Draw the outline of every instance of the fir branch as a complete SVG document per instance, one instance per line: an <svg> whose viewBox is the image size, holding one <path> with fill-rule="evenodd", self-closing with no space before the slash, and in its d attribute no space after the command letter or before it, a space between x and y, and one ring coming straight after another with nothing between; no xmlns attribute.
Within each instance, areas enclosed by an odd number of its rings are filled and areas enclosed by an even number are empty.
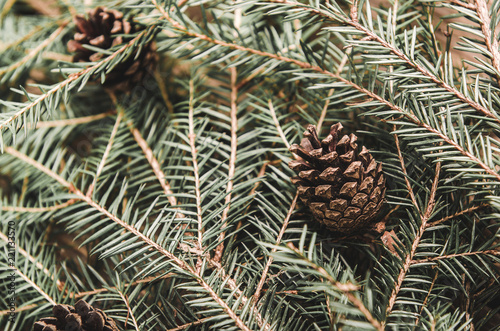
<svg viewBox="0 0 500 331"><path fill-rule="evenodd" d="M112 131L107 145L105 151L102 156L96 172L93 181L88 188L86 195L89 197L91 197L98 180L105 165L109 154L113 145L116 134L121 123L121 121L124 115L123 111L119 111Z"/></svg>
<svg viewBox="0 0 500 331"><path fill-rule="evenodd" d="M273 119L275 125L280 137L287 148L288 150L290 147L290 145L286 138L286 137L281 127L274 108L273 104L271 100L268 100L268 106Z"/></svg>
<svg viewBox="0 0 500 331"><path fill-rule="evenodd" d="M29 305L28 305L20 307L16 307L16 312L21 312L31 310L36 308L40 306L37 304L31 304ZM4 310L0 311L0 316L6 316L10 314L11 312L10 308L9 310Z"/></svg>
<svg viewBox="0 0 500 331"><path fill-rule="evenodd" d="M52 305L56 305L57 303L55 300L44 291L29 277L22 272L19 268L15 267L11 267L11 269L15 271L23 280L33 288L46 300Z"/></svg>
<svg viewBox="0 0 500 331"><path fill-rule="evenodd" d="M184 324L175 328L165 330L167 331L179 331L187 329L193 326L200 325L206 322L209 318L203 318L196 321Z"/></svg>
<svg viewBox="0 0 500 331"><path fill-rule="evenodd" d="M421 213L418 202L415 197L412 186L409 180L410 177L408 176L407 169L405 165L404 157L403 156L401 150L399 139L397 134L393 134L398 154L398 157L401 165L401 169L404 175L404 178L408 192L409 195L414 206L421 215ZM394 126L394 130L396 130L395 124Z"/></svg>
<svg viewBox="0 0 500 331"><path fill-rule="evenodd" d="M294 246L293 243L288 243L287 247L294 251L297 256L301 259L305 261L309 266L321 274L334 288L343 293L350 302L364 315L366 319L376 330L383 331L384 327L381 325L380 321L376 320L362 302L351 292L359 290L359 287L353 284L349 283L343 283L339 282L332 277L325 269L319 266L310 260L301 253L299 249Z"/></svg>
<svg viewBox="0 0 500 331"><path fill-rule="evenodd" d="M468 104L473 108L484 115L500 123L500 118L494 114L489 110L463 94L454 87L448 84L419 64L410 58L399 49L363 25L357 20L348 20L344 19L339 22L349 25L362 32L371 40L378 42L384 48L389 50L400 59L404 61L410 67L421 73L435 84L443 88L457 97L461 101ZM330 15L328 12L315 9L309 6L297 2L286 0L268 0L272 2L288 5L292 7L297 7L335 21L339 21L339 17ZM353 6L353 10L357 11L358 9Z"/></svg>
<svg viewBox="0 0 500 331"><path fill-rule="evenodd" d="M66 119L62 120L47 121L43 121L37 122L36 127L37 129L40 128L63 126L77 125L90 123L98 120L103 119L116 114L116 110L111 110L106 112L94 115L87 116L83 117Z"/></svg>
<svg viewBox="0 0 500 331"><path fill-rule="evenodd" d="M287 214L284 220L276 241L275 245L278 246L281 244L281 241L285 231L287 228L292 214L295 209L297 203L298 197L298 192L297 192L291 204ZM263 287L266 280L269 269L274 260L272 256L270 255L265 266L263 270L262 275L255 291L254 297L254 301L257 302L260 296ZM271 251L271 254L277 251L275 246Z"/></svg>
<svg viewBox="0 0 500 331"><path fill-rule="evenodd" d="M45 275L49 276L51 280L55 281L58 289L60 290L64 287L64 283L60 281L61 280L55 278L54 274L47 269L41 262L37 261L37 259L26 251L26 250L18 246L17 247L17 252L24 256L25 258L35 265L37 269L41 270ZM4 241L6 244L9 243L9 239L4 233L0 231L0 239Z"/></svg>
<svg viewBox="0 0 500 331"><path fill-rule="evenodd" d="M477 157L443 133L418 119L415 115L408 112L398 106L367 89L336 74L305 62L253 49L213 39L205 35L191 32L174 20L163 10L159 9L173 26L181 30L186 34L219 45L240 50L265 57L276 59L281 61L295 64L304 69L308 69L330 76L347 85L352 87L362 93L406 117L412 123L420 127L437 136L445 142L453 147L461 154L469 158L471 162L476 164L486 172L500 181L500 175ZM462 96L464 100L472 105L476 105L478 110L484 110L484 114L499 121L496 117L483 107L470 100ZM381 44L384 46L387 44L385 41ZM151 1L156 4L156 0ZM455 89L450 87L452 90L456 91ZM285 3L290 4L286 0ZM277 0L274 1L282 2Z"/></svg>
<svg viewBox="0 0 500 331"><path fill-rule="evenodd" d="M189 128L189 132L188 136L189 140L189 144L191 149L191 153L193 168L195 187L196 204L198 225L198 242L196 248L200 251L204 249L203 242L203 236L204 228L203 230L202 208L201 203L200 180L198 162L197 158L196 139L196 135L194 131L194 83L193 79L190 79L189 84L189 111L188 116ZM198 259L197 268L198 272L201 265L202 261Z"/></svg>
<svg viewBox="0 0 500 331"><path fill-rule="evenodd" d="M217 294L203 278L199 277L199 272L194 269L181 259L165 249L134 227L125 222L94 201L57 174L36 161L21 153L9 146L5 148L6 152L20 159L36 168L54 179L76 196L81 200L85 202L91 207L98 211L114 222L149 246L157 252L167 257L181 269L191 274L195 279L212 298L216 302L220 305L237 326L246 331L251 331L235 312Z"/></svg>
<svg viewBox="0 0 500 331"><path fill-rule="evenodd" d="M0 78L9 72L14 71L18 68L24 65L33 59L37 56L63 33L66 27L70 22L66 20L59 23L59 28L55 30L52 34L35 48L28 53L24 58L3 69L0 70Z"/></svg>
<svg viewBox="0 0 500 331"><path fill-rule="evenodd" d="M221 219L222 226L220 230L224 230L227 226L227 219L231 204L231 199L233 187L233 181L235 173L237 152L238 138L237 133L238 129L237 106L238 97L237 80L237 71L235 67L230 67L231 79L231 87L230 100L231 110L230 114L231 120L231 152L229 162L228 178L229 178L227 185L225 202L226 206L223 211ZM215 250L214 261L220 261L224 247L225 231L222 231L219 239L220 243Z"/></svg>
<svg viewBox="0 0 500 331"><path fill-rule="evenodd" d="M397 296L399 292L411 265L417 249L424 234L428 220L431 216L434 209L435 202L441 168L441 163L436 163L435 176L427 203L427 207L424 214L421 214L421 224L417 233L413 239L410 251L406 256L404 263L401 268L397 279L395 285L389 298L386 310L386 318L388 318L394 306Z"/></svg>
<svg viewBox="0 0 500 331"><path fill-rule="evenodd" d="M73 204L78 200L75 199L69 199L69 200L63 203L45 207L29 207L7 206L3 206L5 205L0 206L0 210L5 211L9 211L21 213L41 213L53 211L63 209Z"/></svg>
<svg viewBox="0 0 500 331"><path fill-rule="evenodd" d="M433 227L448 221L449 220L457 218L460 216L467 214L489 207L489 204L487 204L483 203L483 204L478 205L467 208L458 212L454 214L440 219L429 223L428 222L427 227Z"/></svg>
<svg viewBox="0 0 500 331"><path fill-rule="evenodd" d="M125 304L127 308L127 316L125 322L125 327L127 327L127 323L130 316L131 318L133 323L136 331L138 331L140 330L133 312L128 299L126 295L124 295L121 291L117 290L117 292Z"/></svg>
<svg viewBox="0 0 500 331"><path fill-rule="evenodd" d="M491 30L491 21L486 1L482 0L475 0L475 10L479 18L479 23L484 36L484 41L488 50L491 54L491 58L492 64L495 69L496 73L496 80L500 85L500 55L498 39L498 33Z"/></svg>
<svg viewBox="0 0 500 331"><path fill-rule="evenodd" d="M22 116L30 110L42 104L64 88L68 87L71 83L90 73L95 71L95 70L103 67L121 54L141 38L149 33L154 28L149 28L141 32L118 50L101 61L89 67L71 75L63 81L57 84L51 89L45 93L40 95L33 101L16 112L11 116L2 122L0 122L0 133L18 118ZM3 149L3 142L2 147Z"/></svg>
<svg viewBox="0 0 500 331"><path fill-rule="evenodd" d="M490 250L480 251L451 254L433 257L429 257L424 259L414 260L409 263L412 265L426 263L438 261L446 259L451 259L461 257L471 256L482 255L491 255L495 256L500 255L500 251L497 249L492 249Z"/></svg>

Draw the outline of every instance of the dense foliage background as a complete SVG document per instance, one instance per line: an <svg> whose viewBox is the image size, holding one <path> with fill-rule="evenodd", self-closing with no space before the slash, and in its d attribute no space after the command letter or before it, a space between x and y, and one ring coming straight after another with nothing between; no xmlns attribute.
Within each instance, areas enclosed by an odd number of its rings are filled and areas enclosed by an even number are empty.
<svg viewBox="0 0 500 331"><path fill-rule="evenodd" d="M36 320L50 315L54 303L72 304L81 298L104 310L125 330L500 330L498 243L500 101L500 57L498 28L500 1L422 0L397 0L385 2L264 0L260 1L149 1L0 0L0 138L1 245L0 272L0 330L30 330ZM376 221L387 224L382 234L362 233L350 238L338 238L320 227L297 198L287 163L294 157L287 147L300 141L306 124L315 124L323 138L331 125L339 121L382 163L387 182L386 204ZM105 50L91 49L105 54L98 62L74 63L66 45L76 32L72 17L98 5L119 10L141 27L124 43ZM160 63L139 84L122 94L100 84L113 68L145 51L154 39ZM12 301L17 309L10 314Z"/></svg>

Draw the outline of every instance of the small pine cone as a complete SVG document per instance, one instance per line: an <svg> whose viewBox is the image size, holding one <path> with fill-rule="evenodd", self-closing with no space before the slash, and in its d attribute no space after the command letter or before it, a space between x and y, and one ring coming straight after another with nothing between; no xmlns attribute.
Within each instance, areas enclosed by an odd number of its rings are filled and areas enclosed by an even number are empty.
<svg viewBox="0 0 500 331"><path fill-rule="evenodd" d="M119 331L113 319L107 316L102 310L94 308L83 300L79 300L74 306L60 304L53 306L53 314L55 317L42 318L34 324L33 330L36 331Z"/></svg>
<svg viewBox="0 0 500 331"><path fill-rule="evenodd" d="M124 19L123 14L119 11L102 7L98 7L88 11L88 18L82 15L77 15L73 18L78 31L74 35L74 39L69 41L67 45L69 52L76 53L73 58L73 62L95 62L101 60L105 55L86 48L82 45L90 45L106 50L131 40L123 34L131 34L138 31L135 25L130 21ZM115 67L111 72L106 75L104 86L116 91L127 91L142 81L148 72L152 72L158 61L158 56L156 52L156 46L154 42L151 42L142 48L141 52L137 58L135 52L129 55L128 59Z"/></svg>
<svg viewBox="0 0 500 331"><path fill-rule="evenodd" d="M298 188L299 199L308 206L316 220L332 231L347 235L369 226L383 205L385 193L385 178L382 171L382 164L376 162L365 147L358 153L356 141L357 137L353 134L340 137L341 123L332 125L329 135L320 142L314 125L308 126L300 145L295 144L290 147L290 151L298 155L298 159L289 162L289 167L299 175L290 179Z"/></svg>

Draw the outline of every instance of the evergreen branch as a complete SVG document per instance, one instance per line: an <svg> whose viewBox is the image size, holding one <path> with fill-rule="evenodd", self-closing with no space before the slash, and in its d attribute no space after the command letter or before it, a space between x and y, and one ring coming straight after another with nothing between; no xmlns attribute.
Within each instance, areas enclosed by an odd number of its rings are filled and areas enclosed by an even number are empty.
<svg viewBox="0 0 500 331"><path fill-rule="evenodd" d="M290 145L286 138L286 137L280 125L278 118L277 118L275 110L271 100L268 100L268 106L274 122L277 130L286 147L289 149L290 147Z"/></svg>
<svg viewBox="0 0 500 331"><path fill-rule="evenodd" d="M133 226L128 224L113 214L76 188L57 174L26 155L21 153L9 146L5 148L6 152L20 159L53 178L72 193L78 196L79 199L85 202L91 207L98 211L146 244L159 253L165 256L175 263L179 268L191 274L196 281L206 290L215 302L220 305L237 326L246 331L251 331L235 312L217 294L205 280L199 276L199 272L191 267L185 262L146 236ZM235 284L234 288L238 287Z"/></svg>
<svg viewBox="0 0 500 331"><path fill-rule="evenodd" d="M435 175L432 187L430 193L427 204L427 208L424 214L420 214L421 216L421 224L417 234L414 238L413 241L410 252L406 256L405 261L401 269L393 290L389 298L389 302L386 311L386 319L388 318L393 308L398 294L401 288L403 282L408 272L411 265L417 249L425 231L427 222L431 216L434 208L436 195L439 179L441 168L441 164L439 161L436 165ZM385 325L385 321L383 324Z"/></svg>
<svg viewBox="0 0 500 331"><path fill-rule="evenodd" d="M453 254L439 256L433 257L429 257L424 259L414 260L409 263L412 265L437 261L441 260L467 256L484 255L500 255L500 251L497 249L491 249L493 250L478 251L472 252L468 252Z"/></svg>
<svg viewBox="0 0 500 331"><path fill-rule="evenodd" d="M59 28L55 30L52 34L35 48L31 51L22 59L5 68L0 70L0 77L11 71L13 71L25 64L34 58L54 41L58 37L59 37L69 23L70 22L66 20L61 22Z"/></svg>
<svg viewBox="0 0 500 331"><path fill-rule="evenodd" d="M0 122L0 131L9 126L9 124L33 108L44 102L53 95L71 83L77 80L82 76L86 75L95 70L104 66L110 62L122 53L129 47L142 37L148 33L149 33L152 27L141 32L134 38L115 52L94 65L88 67L76 73L71 74L68 78L61 82L45 93L38 96L38 98L30 103L2 122Z"/></svg>
<svg viewBox="0 0 500 331"><path fill-rule="evenodd" d="M190 79L189 84L189 111L188 115L189 129L189 133L188 135L193 165L194 178L195 186L196 206L197 210L198 230L198 240L197 249L203 250L203 228L202 211L201 200L200 181L198 164L197 157L197 152L195 144L196 139L196 135L194 131L194 83L193 79ZM202 259L198 259L197 268L201 268Z"/></svg>
<svg viewBox="0 0 500 331"><path fill-rule="evenodd" d="M398 157L401 165L401 169L404 175L404 179L407 187L408 193L410 196L412 202L415 207L420 214L421 214L421 212L411 185L405 164L404 158L402 154L398 136L397 134L393 134L398 154ZM394 130L396 130L396 126L394 124Z"/></svg>
<svg viewBox="0 0 500 331"><path fill-rule="evenodd" d="M168 329L165 331L179 331L187 329L193 326L199 325L204 323L209 319L211 319L208 316L207 318L203 318L193 322L187 323L185 324L172 329Z"/></svg>
<svg viewBox="0 0 500 331"><path fill-rule="evenodd" d="M42 271L45 275L49 276L51 279L56 281L56 286L57 284L58 289L62 289L64 285L59 279L55 279L55 277L42 263L38 262L36 258L31 255L25 250L17 245L17 251L26 258L26 259L35 264L36 268L37 268ZM0 239L2 239L5 243L9 243L9 238L2 232L0 230Z"/></svg>
<svg viewBox="0 0 500 331"><path fill-rule="evenodd" d="M62 126L69 126L74 125L85 124L105 118L116 114L116 110L111 110L106 112L94 115L76 118L72 118L63 120L45 121L41 121L36 124L36 128L42 128Z"/></svg>
<svg viewBox="0 0 500 331"><path fill-rule="evenodd" d="M63 186L71 191L75 191L76 189L74 186L59 175L54 172L43 165L24 154L9 146L5 147L5 152L13 156L34 167L40 171L44 173L55 180Z"/></svg>
<svg viewBox="0 0 500 331"><path fill-rule="evenodd" d="M107 145L104 153L103 154L92 183L90 185L87 191L86 195L91 198L94 188L103 169L114 142L115 136L121 123L123 116L123 112L124 111L120 110L117 117L113 128Z"/></svg>
<svg viewBox="0 0 500 331"><path fill-rule="evenodd" d="M373 317L371 313L366 307L361 300L358 299L352 292L359 290L359 287L351 283L342 283L335 280L325 269L320 266L316 264L301 253L299 249L297 248L291 242L287 244L287 247L294 251L297 256L308 264L312 268L321 274L334 288L343 293L350 302L364 315L366 319L376 330L382 331L385 329L380 322Z"/></svg>
<svg viewBox="0 0 500 331"><path fill-rule="evenodd" d="M475 10L479 18L479 23L484 36L484 41L486 46L488 50L491 54L491 58L492 64L495 69L496 79L500 85L500 55L498 39L498 34L496 31L492 31L491 26L491 19L489 14L487 5L486 1L482 0L475 0Z"/></svg>
<svg viewBox="0 0 500 331"><path fill-rule="evenodd" d="M0 210L5 211L9 211L23 213L40 213L53 211L65 208L73 204L78 200L74 199L71 199L63 203L54 205L55 206L43 207L24 207L6 206L2 206L1 205Z"/></svg>
<svg viewBox="0 0 500 331"><path fill-rule="evenodd" d="M231 199L233 187L233 180L235 173L235 168L237 153L238 138L237 134L238 128L237 107L238 91L236 83L237 83L237 71L235 67L230 67L231 77L231 91L230 98L231 110L230 114L231 120L231 152L229 162L228 176L229 180L227 184L225 203L226 206L223 211L221 219L222 226L220 230L224 230L227 226L227 219L231 204ZM220 243L216 248L214 257L215 261L220 261L223 252L224 246L225 231L222 231L219 239Z"/></svg>
<svg viewBox="0 0 500 331"><path fill-rule="evenodd" d="M164 172L161 169L161 167L157 159L154 155L152 150L137 128L134 127L132 122L128 120L127 124L135 140L143 152L146 158L159 182L169 202L173 207L177 206L177 200L173 193L173 192ZM185 216L179 212L177 217L181 218Z"/></svg>
<svg viewBox="0 0 500 331"><path fill-rule="evenodd" d="M298 190L291 204L277 238L275 246L279 246L281 244L281 240L287 227L292 214L295 209L298 198ZM272 256L269 256L267 262L265 266L260 280L255 291L254 297L254 301L257 302L260 296L260 292L261 292L267 277L268 272L270 267L274 260ZM278 247L274 247L271 252L272 253L276 252L277 248Z"/></svg>
<svg viewBox="0 0 500 331"><path fill-rule="evenodd" d="M430 286L427 292L427 294L425 298L421 307L420 312L416 319L415 324L417 327L419 323L419 322L425 307L426 307L430 296L433 289L436 283L438 277L439 271L439 269L436 269L436 271Z"/></svg>
<svg viewBox="0 0 500 331"><path fill-rule="evenodd" d="M27 276L16 267L11 267L11 269L14 269L21 278L28 284L32 287L47 300L50 304L55 305L57 304L55 300L54 300L44 291L29 277Z"/></svg>
<svg viewBox="0 0 500 331"><path fill-rule="evenodd" d="M460 1L461 0L448 0L452 3L459 6L472 10L476 10L476 6L473 4L468 3Z"/></svg>
<svg viewBox="0 0 500 331"><path fill-rule="evenodd" d="M487 204L479 204L481 205L474 206L460 211L452 215L448 216L427 224L427 227L432 227L438 225L447 221L472 212L485 208L489 207L489 205Z"/></svg>
<svg viewBox="0 0 500 331"><path fill-rule="evenodd" d="M105 287L107 288L102 288L96 289L89 291L74 293L72 292L67 295L72 298L77 299L87 296L94 295L101 293L109 292L111 290L119 289L116 287ZM138 280L130 283L126 283L124 287L127 287L140 284L150 283L156 280L171 278L172 277L176 275L173 273L168 273L168 274L161 276L162 277L153 276Z"/></svg>
<svg viewBox="0 0 500 331"><path fill-rule="evenodd" d="M21 307L16 307L16 312L20 312L30 310L38 307L40 305L36 304L32 304ZM10 309L8 310L4 310L0 311L0 316L3 316L10 315L11 312Z"/></svg>
<svg viewBox="0 0 500 331"><path fill-rule="evenodd" d="M14 48L20 45L24 42L28 40L39 32L43 30L43 27L39 26L36 26L29 32L21 38L5 45L0 45L0 52L4 52L9 49Z"/></svg>
<svg viewBox="0 0 500 331"><path fill-rule="evenodd" d="M463 94L454 87L448 84L419 64L411 59L399 49L379 36L374 32L364 26L356 20L350 20L342 19L341 22L345 24L349 25L362 32L371 40L378 42L379 44L402 60L412 68L421 73L437 85L443 88L447 91L455 95L461 101L470 105L470 106L486 116L500 123L500 118L495 115L486 108ZM271 2L285 4L294 7L298 7L326 18L338 21L339 17L334 17L324 12L303 4L297 2L286 0L268 0ZM353 8L352 10L357 10L357 8Z"/></svg>
<svg viewBox="0 0 500 331"><path fill-rule="evenodd" d="M129 301L126 295L124 295L121 291L117 290L118 293L122 299L124 301L127 308L127 316L125 322L125 327L127 327L127 323L130 316L131 316L134 326L136 331L138 331L140 330L135 317L130 306Z"/></svg>
<svg viewBox="0 0 500 331"><path fill-rule="evenodd" d="M218 45L240 50L254 54L275 59L281 61L295 64L304 69L309 69L332 77L368 96L387 106L391 109L400 113L413 123L421 127L434 134L453 147L463 155L470 159L474 163L478 164L484 170L498 180L500 180L500 174L483 162L452 139L429 125L421 121L414 115L405 111L396 105L386 100L375 93L365 88L336 74L305 62L290 58L249 48L234 44L216 40L204 35L189 31L184 27L174 20L163 10L164 15L173 26L181 30L186 34ZM499 121L494 115L484 108L462 95L464 102L476 105L478 109L484 110L485 115ZM275 2L283 2L279 0L272 0ZM156 0L151 1L156 4ZM270 109L273 110L271 103ZM161 13L161 7L158 7ZM449 87L454 91L456 89ZM287 0L285 3L290 4Z"/></svg>

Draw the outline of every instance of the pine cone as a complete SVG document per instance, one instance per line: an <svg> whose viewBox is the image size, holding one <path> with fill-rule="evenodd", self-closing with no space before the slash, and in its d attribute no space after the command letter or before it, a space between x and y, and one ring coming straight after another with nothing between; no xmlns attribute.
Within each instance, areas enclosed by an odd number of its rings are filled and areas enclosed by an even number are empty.
<svg viewBox="0 0 500 331"><path fill-rule="evenodd" d="M290 147L290 151L298 155L298 159L289 162L289 167L299 174L291 179L297 187L300 200L309 207L315 219L332 231L344 234L351 234L361 229L369 226L383 205L385 193L385 178L382 171L382 164L376 162L365 147L358 153L356 142L357 138L353 133L349 136L345 135L339 140L342 125L339 123L332 125L329 135L320 142L315 126L309 124L300 145L295 144Z"/></svg>
<svg viewBox="0 0 500 331"><path fill-rule="evenodd" d="M113 319L107 316L102 310L94 308L83 300L79 300L74 306L60 304L53 306L53 315L56 317L51 317L43 318L34 324L33 330L36 331L119 331Z"/></svg>
<svg viewBox="0 0 500 331"><path fill-rule="evenodd" d="M125 20L121 12L116 10L98 7L88 12L88 19L81 15L74 16L74 20L78 32L74 34L74 39L69 41L67 46L69 52L76 52L72 62L95 62L101 60L105 55L83 47L83 45L90 45L98 47L105 50L127 42L132 38L127 38L122 34L131 34L138 31L132 22ZM106 75L105 86L117 91L125 91L141 82L147 73L153 70L158 60L155 43L152 42L142 48L140 55L136 60L136 52L130 55L127 60L116 66L111 72Z"/></svg>

